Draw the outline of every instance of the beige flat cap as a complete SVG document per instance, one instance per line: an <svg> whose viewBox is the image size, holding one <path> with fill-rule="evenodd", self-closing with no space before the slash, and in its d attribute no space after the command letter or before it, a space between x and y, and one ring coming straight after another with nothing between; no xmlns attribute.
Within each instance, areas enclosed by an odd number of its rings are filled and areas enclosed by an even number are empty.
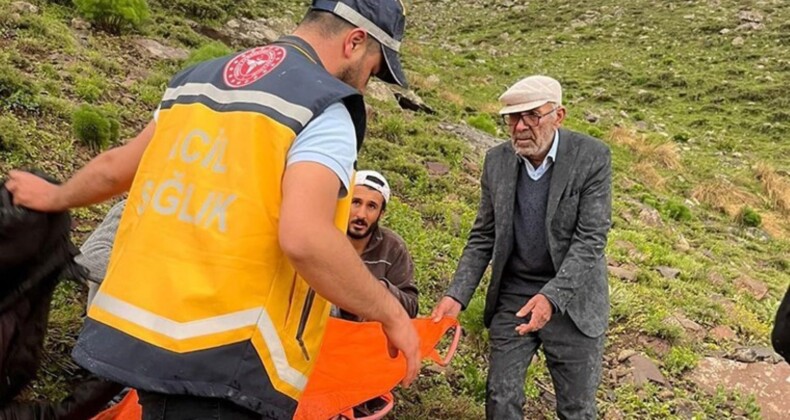
<svg viewBox="0 0 790 420"><path fill-rule="evenodd" d="M549 102L561 105L562 97L562 88L559 82L551 77L538 75L527 77L519 81L511 87L499 97L499 101L505 106L498 112L502 115L527 111L537 108Z"/></svg>

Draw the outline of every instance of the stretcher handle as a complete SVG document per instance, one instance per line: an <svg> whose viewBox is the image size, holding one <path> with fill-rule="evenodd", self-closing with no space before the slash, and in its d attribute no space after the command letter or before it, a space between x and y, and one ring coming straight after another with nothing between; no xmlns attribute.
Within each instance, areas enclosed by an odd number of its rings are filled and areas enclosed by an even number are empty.
<svg viewBox="0 0 790 420"><path fill-rule="evenodd" d="M460 340L462 332L461 326L456 320L452 325L448 326L448 330L454 327L455 331L453 340L447 353L443 359L435 348L431 350L430 356L432 360L440 366L444 367L448 365L454 356L457 350Z"/></svg>

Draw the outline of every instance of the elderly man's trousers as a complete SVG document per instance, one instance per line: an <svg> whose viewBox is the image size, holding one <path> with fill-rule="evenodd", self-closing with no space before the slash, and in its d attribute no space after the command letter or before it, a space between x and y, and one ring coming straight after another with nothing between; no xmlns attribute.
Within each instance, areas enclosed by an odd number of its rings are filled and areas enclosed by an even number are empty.
<svg viewBox="0 0 790 420"><path fill-rule="evenodd" d="M542 346L548 369L553 381L557 402L557 414L562 419L592 419L596 417L596 392L600 383L604 335L597 337L588 337L581 332L567 314L554 313L548 323L540 331L521 336L515 330L516 326L526 321L522 318L518 318L514 315L532 297L512 294L500 294L497 308L490 327L490 367L487 381L486 402L486 418L492 420L520 420L524 418L523 408L525 403L525 379L528 368L538 348Z"/></svg>

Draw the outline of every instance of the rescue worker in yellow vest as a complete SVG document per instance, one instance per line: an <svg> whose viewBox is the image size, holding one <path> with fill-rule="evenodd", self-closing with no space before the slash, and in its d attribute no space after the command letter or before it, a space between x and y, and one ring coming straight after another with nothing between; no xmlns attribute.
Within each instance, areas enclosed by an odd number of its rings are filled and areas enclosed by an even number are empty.
<svg viewBox="0 0 790 420"><path fill-rule="evenodd" d="M22 171L11 171L7 185L17 205L44 211L57 211L96 203L129 191L105 279L97 292L73 355L79 364L98 375L139 390L144 419L247 418L291 419L317 356L331 304L381 324L391 343L390 354L403 353L408 367L403 386L409 386L419 369L419 340L403 307L370 273L345 236L349 211L353 164L365 130L365 109L361 94L372 75L403 86L405 82L398 55L406 18L400 0L316 0L294 33L271 44L189 67L171 80L153 120L136 138L95 158L60 187Z"/></svg>

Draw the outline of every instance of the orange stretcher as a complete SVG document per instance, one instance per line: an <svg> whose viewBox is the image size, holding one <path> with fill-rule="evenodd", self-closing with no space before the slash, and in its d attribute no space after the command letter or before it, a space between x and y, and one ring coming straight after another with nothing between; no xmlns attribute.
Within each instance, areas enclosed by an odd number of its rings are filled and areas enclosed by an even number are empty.
<svg viewBox="0 0 790 420"><path fill-rule="evenodd" d="M329 318L323 344L314 368L294 416L295 420L343 419L358 420L377 420L387 414L394 406L394 398L390 392L406 376L406 360L401 353L395 358L390 357L387 348L387 340L379 323L369 322L352 322L334 318ZM421 357L429 359L441 366L446 366L455 354L461 335L461 329L456 319L446 318L435 324L430 319L420 318L412 321L421 339ZM142 415L136 392L131 390L121 402L96 416L93 420L140 420ZM354 417L354 408L376 397L383 399L385 406L367 417ZM444 336L454 328L454 334L446 355L442 358L436 348Z"/></svg>

